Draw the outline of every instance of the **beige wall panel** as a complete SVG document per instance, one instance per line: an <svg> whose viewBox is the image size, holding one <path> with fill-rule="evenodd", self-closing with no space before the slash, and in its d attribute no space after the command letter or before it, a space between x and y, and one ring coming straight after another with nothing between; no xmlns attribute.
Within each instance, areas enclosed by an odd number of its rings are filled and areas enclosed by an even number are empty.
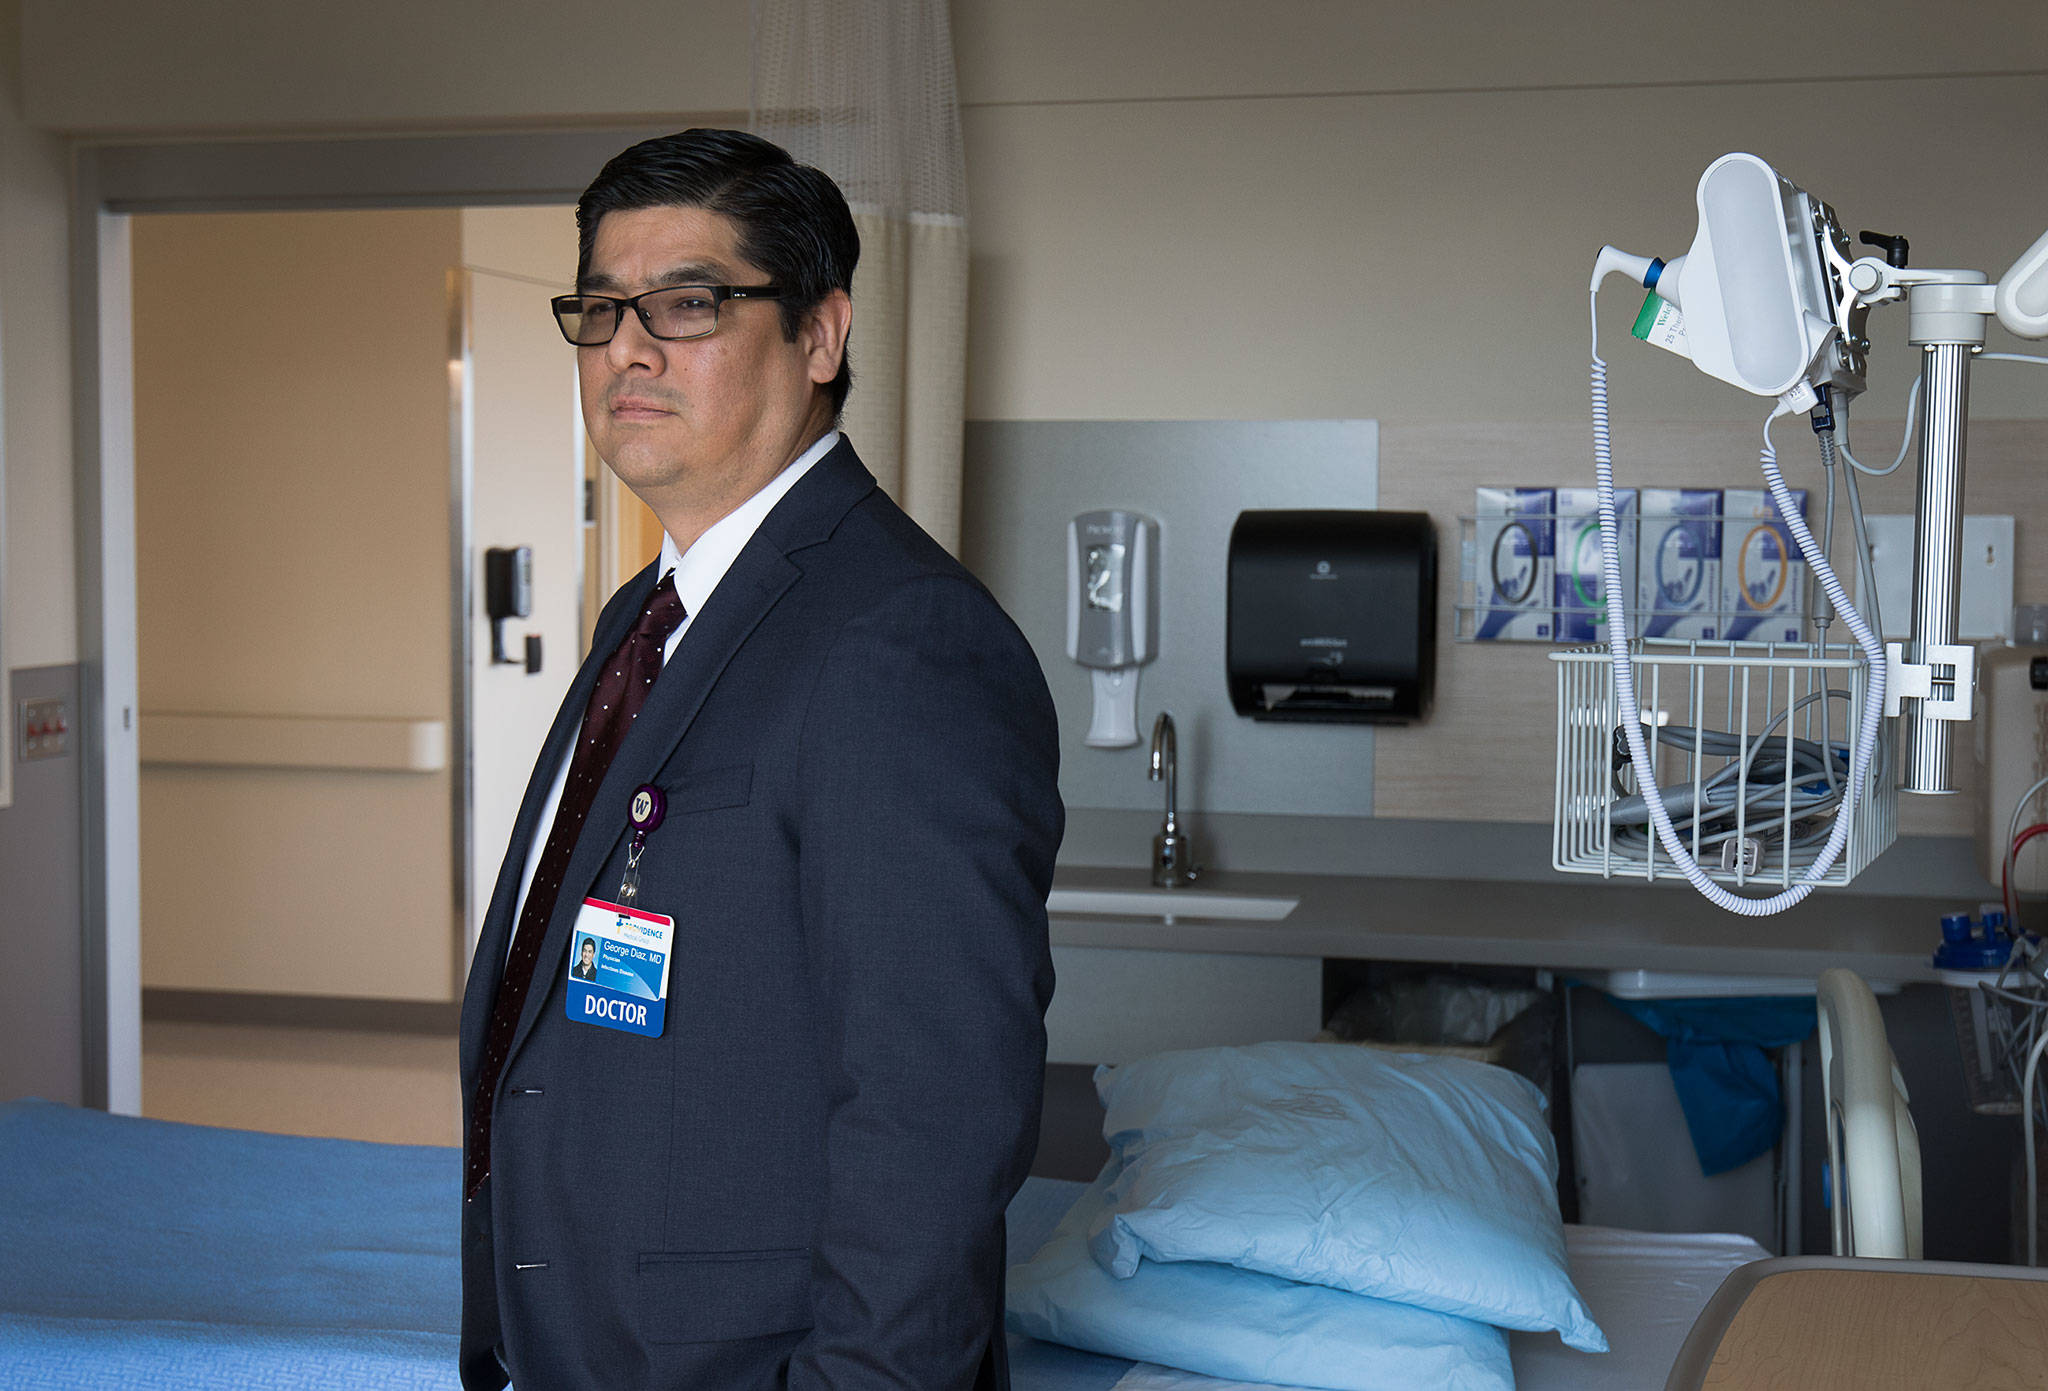
<svg viewBox="0 0 2048 1391"><path fill-rule="evenodd" d="M151 988L426 1001L451 1001L456 991L456 939L453 931L447 775L295 770L146 768L142 781L143 983Z"/></svg>
<svg viewBox="0 0 2048 1391"><path fill-rule="evenodd" d="M1436 704L1428 722L1382 732L1375 741L1375 813L1384 817L1547 822L1554 785L1555 670L1541 643L1460 643L1451 638L1458 567L1457 516L1471 511L1475 485L1506 482L1592 486L1589 428L1565 424L1388 426L1382 433L1380 505L1393 510L1427 510L1436 520L1441 545ZM2048 422L1992 422L1973 424L1970 439L1966 511L2019 518L2016 595L2048 597L2048 490L2041 483L2041 461L2048 456ZM1646 422L1616 435L1616 480L1625 486L1761 486L1754 428L1694 422ZM1967 725L1960 729L1955 797L1900 797L1901 834L1968 835L1974 824L1977 783ZM1775 435L1789 485L1809 489L1812 519L1818 524L1822 482L1809 429L1787 421ZM1865 479L1862 498L1869 513L1911 513L1914 482L1910 466L1889 477ZM1901 421L1873 421L1864 431L1866 463L1887 464L1896 450ZM1848 556L1846 500L1838 513L1837 555Z"/></svg>
<svg viewBox="0 0 2048 1391"><path fill-rule="evenodd" d="M140 217L134 223L140 696L144 712L447 719L450 711L449 470L446 272L461 256L456 211ZM146 767L142 778L143 983L156 987L423 999L452 999L456 942L450 857L451 773L381 774Z"/></svg>
<svg viewBox="0 0 2048 1391"><path fill-rule="evenodd" d="M365 130L639 120L658 113L747 109L749 75L749 7L745 0L615 0L568 6L552 0L350 0L346 4L257 3L235 0L28 0L22 5L28 118L39 127L83 131Z"/></svg>
<svg viewBox="0 0 2048 1391"><path fill-rule="evenodd" d="M974 234L968 413L971 418L1376 418L1389 422L1585 419L1586 282L1603 241L1647 254L1684 252L1695 230L1694 189L1703 167L1729 149L1755 149L1835 204L1849 224L1908 234L1917 264L1979 266L1996 275L2048 225L2048 195L2040 178L2015 177L2015 158L2048 142L2048 77L1778 85L982 108L964 115ZM1762 404L1664 355L1622 350L1637 299L1616 284L1601 301L1621 418L1762 420ZM1873 410L1898 415L1915 364L1898 311L1877 319ZM1977 418L2048 416L2048 392L2018 369L1982 373L1972 395Z"/></svg>
<svg viewBox="0 0 2048 1391"><path fill-rule="evenodd" d="M153 1118L197 1124L388 1143L450 1145L460 1142L460 1114L454 1037L409 1034L152 1021L144 1025L143 1113Z"/></svg>
<svg viewBox="0 0 2048 1391"><path fill-rule="evenodd" d="M145 710L429 717L448 710L448 422L445 271L459 259L456 211L179 215L134 220L138 567L141 695Z"/></svg>
<svg viewBox="0 0 2048 1391"><path fill-rule="evenodd" d="M466 268L543 281L554 289L536 287L535 311L544 321L547 316L546 298L574 289L577 240L574 204L462 209L460 216L462 259Z"/></svg>
<svg viewBox="0 0 2048 1391"><path fill-rule="evenodd" d="M1117 0L955 0L953 24L962 100L974 104L1352 92L1586 86L1616 87L2014 70L2048 63L2048 9L2030 0L1947 6L1896 0L1724 0L1708 5L1592 0L1538 6L1519 0L1458 0L1428 5L1290 0Z"/></svg>
<svg viewBox="0 0 2048 1391"><path fill-rule="evenodd" d="M6 664L24 667L73 662L78 658L72 493L67 154L60 143L21 124L12 36L0 28L0 211L0 397L4 397L4 464L0 464L5 574L0 581Z"/></svg>

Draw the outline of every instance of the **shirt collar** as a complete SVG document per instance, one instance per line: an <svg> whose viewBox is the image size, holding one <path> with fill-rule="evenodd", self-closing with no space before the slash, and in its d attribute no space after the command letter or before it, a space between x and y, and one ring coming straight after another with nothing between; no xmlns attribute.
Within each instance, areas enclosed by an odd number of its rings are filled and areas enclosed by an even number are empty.
<svg viewBox="0 0 2048 1391"><path fill-rule="evenodd" d="M679 552L672 538L664 532L658 575L674 571L676 591L688 615L697 613L771 510L805 474L840 441L838 430L829 430L754 495L702 533L686 552Z"/></svg>

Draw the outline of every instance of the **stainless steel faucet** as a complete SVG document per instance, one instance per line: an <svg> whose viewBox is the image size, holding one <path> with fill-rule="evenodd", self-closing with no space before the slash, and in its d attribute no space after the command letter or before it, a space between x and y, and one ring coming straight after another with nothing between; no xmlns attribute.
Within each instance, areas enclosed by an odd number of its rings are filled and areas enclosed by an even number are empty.
<svg viewBox="0 0 2048 1391"><path fill-rule="evenodd" d="M1161 833L1154 840L1152 880L1156 886L1171 887L1193 883L1197 876L1192 838L1180 830L1177 818L1177 752L1175 726L1170 713L1161 711L1153 727L1150 754L1149 779L1165 782L1165 815Z"/></svg>

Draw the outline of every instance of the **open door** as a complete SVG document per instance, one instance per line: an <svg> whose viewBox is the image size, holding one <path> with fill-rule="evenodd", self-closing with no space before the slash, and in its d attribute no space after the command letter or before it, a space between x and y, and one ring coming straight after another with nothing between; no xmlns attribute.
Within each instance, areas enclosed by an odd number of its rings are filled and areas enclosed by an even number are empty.
<svg viewBox="0 0 2048 1391"><path fill-rule="evenodd" d="M462 452L470 478L471 513L468 570L469 808L467 948L473 949L537 753L584 653L586 526L594 530L594 494L587 486L574 350L559 336L546 299L568 290L575 245L573 209L562 207L464 210L464 268L459 274L459 388ZM500 577L531 575L522 601L496 607L529 611L491 618L494 564ZM528 666L529 645L536 646L537 667Z"/></svg>

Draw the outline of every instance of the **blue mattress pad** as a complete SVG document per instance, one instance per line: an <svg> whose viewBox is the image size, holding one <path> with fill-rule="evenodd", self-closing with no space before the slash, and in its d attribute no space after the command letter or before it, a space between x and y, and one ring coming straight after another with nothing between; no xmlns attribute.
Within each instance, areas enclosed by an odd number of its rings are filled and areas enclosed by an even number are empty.
<svg viewBox="0 0 2048 1391"><path fill-rule="evenodd" d="M460 1150L266 1134L124 1117L28 1099L0 1105L0 1385L15 1391L99 1391L108 1386L226 1391L310 1387L396 1391L458 1388ZM1012 1338L1017 1391L1104 1391L1131 1364ZM1010 1208L1010 1259L1019 1262L1036 1251L1085 1185L1033 1178Z"/></svg>

